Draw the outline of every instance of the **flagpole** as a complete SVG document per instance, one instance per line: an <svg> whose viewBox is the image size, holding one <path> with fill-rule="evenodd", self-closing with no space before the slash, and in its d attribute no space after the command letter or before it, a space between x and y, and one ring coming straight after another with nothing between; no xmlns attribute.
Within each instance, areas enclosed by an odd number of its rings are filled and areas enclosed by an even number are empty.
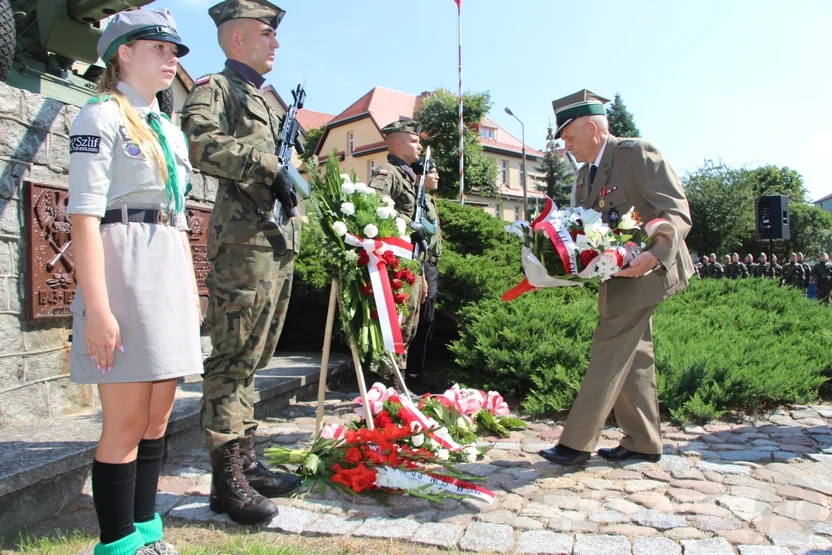
<svg viewBox="0 0 832 555"><path fill-rule="evenodd" d="M459 187L460 203L464 206L464 146L463 106L463 94L462 71L462 30L461 7L462 0L455 0L458 7L458 48L459 70L459 166Z"/></svg>

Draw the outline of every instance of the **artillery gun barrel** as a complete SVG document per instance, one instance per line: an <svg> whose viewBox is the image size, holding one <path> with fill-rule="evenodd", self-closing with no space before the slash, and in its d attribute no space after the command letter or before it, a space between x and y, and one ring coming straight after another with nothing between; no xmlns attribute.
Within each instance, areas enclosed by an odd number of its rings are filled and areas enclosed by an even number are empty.
<svg viewBox="0 0 832 555"><path fill-rule="evenodd" d="M80 22L91 24L122 11L133 8L138 8L149 4L154 0L68 0L66 1L68 15L73 19Z"/></svg>

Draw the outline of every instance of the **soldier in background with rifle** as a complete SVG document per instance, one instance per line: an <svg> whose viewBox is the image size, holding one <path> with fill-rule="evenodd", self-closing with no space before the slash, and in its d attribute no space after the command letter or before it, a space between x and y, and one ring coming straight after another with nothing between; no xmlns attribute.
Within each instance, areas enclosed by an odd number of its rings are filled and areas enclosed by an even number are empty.
<svg viewBox="0 0 832 555"><path fill-rule="evenodd" d="M271 520L279 509L269 498L287 495L301 485L297 477L287 473L273 473L258 461L255 453L254 374L272 358L281 333L291 293L294 257L299 248L300 222L296 215L297 198L292 188L290 157L298 129L293 117L305 97L301 87L294 93L296 102L282 123L260 92L266 74L272 69L277 42L274 34L285 12L266 0L226 0L208 10L218 28L219 43L228 59L222 72L197 79L182 111L182 127L189 139L192 164L202 171L221 180L209 224L208 253L212 266L206 282L210 295L206 321L212 339L212 353L205 361L201 415L206 444L211 455L212 475L210 509L227 514L235 521L247 525Z"/></svg>
<svg viewBox="0 0 832 555"><path fill-rule="evenodd" d="M417 212L418 230L422 233L427 244L423 267L427 288L426 300L421 304L416 335L409 349L406 381L408 389L419 395L429 392L423 381L423 376L429 345L432 337L435 312L435 305L438 292L438 263L441 252L441 233L437 205L431 193L437 190L439 181L438 172L430 157L430 147L426 157L411 165L418 178L417 200L418 204Z"/></svg>
<svg viewBox="0 0 832 555"><path fill-rule="evenodd" d="M817 298L820 302L828 305L830 302L830 293L832 290L832 263L830 263L828 254L824 252L821 255L818 263L813 267L811 275L814 278L817 285Z"/></svg>
<svg viewBox="0 0 832 555"><path fill-rule="evenodd" d="M388 161L377 168L370 179L368 186L393 199L398 216L404 219L414 232L412 236L414 247L414 259L421 262L427 247L420 229L420 223L417 219L417 212L419 205L418 183L411 165L417 161L422 149L420 142L421 124L410 119L405 119L392 122L381 129L388 151ZM412 288L408 303L409 316L402 321L402 336L406 352L414 338L418 324L420 307L427 297L428 288L423 271ZM406 355L396 355L396 362L403 375L407 374L407 359ZM392 376L392 368L383 367L379 369L383 378L388 379Z"/></svg>

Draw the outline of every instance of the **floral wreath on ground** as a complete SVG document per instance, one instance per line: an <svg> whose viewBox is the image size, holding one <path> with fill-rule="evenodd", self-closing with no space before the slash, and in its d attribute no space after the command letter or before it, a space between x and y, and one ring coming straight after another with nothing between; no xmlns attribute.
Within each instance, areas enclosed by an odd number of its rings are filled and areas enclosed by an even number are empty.
<svg viewBox="0 0 832 555"><path fill-rule="evenodd" d="M412 245L405 220L397 216L393 200L360 182L353 176L341 173L335 156L329 156L324 173L310 171L314 203L326 239L323 255L337 280L341 306L340 317L343 330L351 340L363 362L374 370L389 351L404 354L400 323L400 318L408 316L408 301L419 274L419 264L412 260Z"/></svg>
<svg viewBox="0 0 832 555"><path fill-rule="evenodd" d="M318 487L325 491L327 485L349 495L367 492L406 494L437 501L443 498L475 497L491 503L495 494L476 484L479 479L455 468L454 463L473 463L490 448L487 443L480 445L478 432L487 431L507 438L511 431L525 428L525 423L509 414L508 406L499 393L460 388L457 384L440 395L425 395L416 403L392 389L377 383L367 392L375 430L369 430L362 407L355 409L361 420L345 425L327 424L309 450L295 450L278 446L265 449L265 457L271 465L280 466L294 463L308 488Z"/></svg>

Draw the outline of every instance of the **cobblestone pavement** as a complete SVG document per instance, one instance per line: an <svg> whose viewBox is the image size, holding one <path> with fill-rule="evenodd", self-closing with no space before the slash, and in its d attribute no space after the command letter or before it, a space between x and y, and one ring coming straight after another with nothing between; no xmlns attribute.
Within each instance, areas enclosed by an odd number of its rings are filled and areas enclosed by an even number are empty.
<svg viewBox="0 0 832 555"><path fill-rule="evenodd" d="M612 464L594 456L587 466L571 470L548 463L536 453L556 443L561 429L553 421L538 421L508 439L488 438L495 446L481 462L457 465L463 470L485 478L485 484L499 496L491 505L475 500L446 500L438 506L420 498L391 497L378 501L367 497L345 498L329 489L325 498L318 492L303 497L277 500L281 513L265 527L278 533L391 539L447 549L479 552L593 555L724 555L765 555L832 554L832 429L832 406L794 406L765 415L763 419L716 422L702 426L663 426L665 453L660 463ZM207 453L196 451L167 462L160 485L159 509L170 519L233 526L226 516L212 513L206 504L211 480ZM314 427L314 403L298 403L260 425L257 442L261 450L271 443L302 447L311 440ZM352 419L352 394L330 396L327 402L327 422ZM617 428L604 429L599 447L615 447L622 434Z"/></svg>

